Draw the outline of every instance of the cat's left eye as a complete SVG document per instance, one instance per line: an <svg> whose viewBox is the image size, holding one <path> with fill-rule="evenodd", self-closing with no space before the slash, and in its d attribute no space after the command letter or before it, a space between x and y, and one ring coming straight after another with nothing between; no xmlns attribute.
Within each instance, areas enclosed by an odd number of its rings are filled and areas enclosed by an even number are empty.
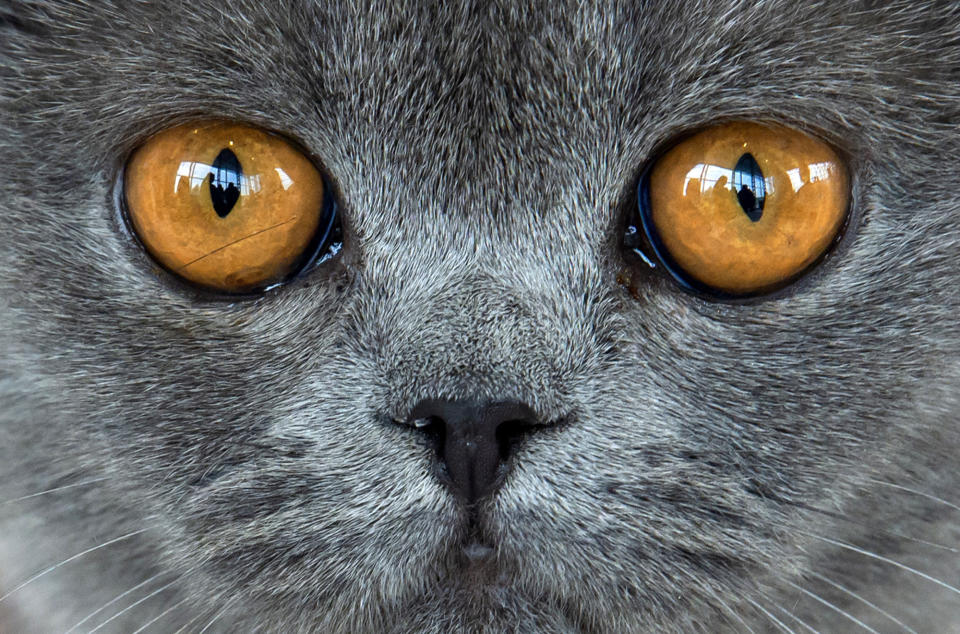
<svg viewBox="0 0 960 634"><path fill-rule="evenodd" d="M125 211L130 224L149 254L163 267L190 284L221 293L246 293L263 289L288 280L319 260L337 253L341 245L341 228L334 199L322 175L305 155L284 138L253 126L225 121L203 121L172 127L148 139L130 158L124 174Z"/></svg>
<svg viewBox="0 0 960 634"><path fill-rule="evenodd" d="M728 298L760 295L787 285L804 274L826 254L844 226L850 202L849 177L844 161L829 145L798 130L749 122L730 122L709 127L675 144L649 167L639 183L636 216L628 230L625 246L641 251L639 239L652 249L652 260L658 260L682 286L710 296Z"/></svg>

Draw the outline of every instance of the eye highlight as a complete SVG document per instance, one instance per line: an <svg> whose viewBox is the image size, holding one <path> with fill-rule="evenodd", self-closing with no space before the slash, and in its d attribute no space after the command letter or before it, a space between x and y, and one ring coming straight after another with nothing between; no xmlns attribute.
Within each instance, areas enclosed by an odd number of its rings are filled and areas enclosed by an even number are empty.
<svg viewBox="0 0 960 634"><path fill-rule="evenodd" d="M211 290L229 293L244 293L263 289L291 278L319 258L332 256L340 249L341 231L335 203L320 173L308 158L279 136L248 125L221 121L203 121L173 127L149 138L131 157L124 172L125 209L130 223L146 250L161 266L190 283Z"/></svg>
<svg viewBox="0 0 960 634"><path fill-rule="evenodd" d="M681 141L664 154L642 177L638 192L638 228L642 231L661 262L685 287L721 297L737 297L761 294L786 285L804 273L823 256L842 230L849 206L849 178L845 164L831 147L801 132L780 126L768 126L747 122L737 122L717 125Z"/></svg>

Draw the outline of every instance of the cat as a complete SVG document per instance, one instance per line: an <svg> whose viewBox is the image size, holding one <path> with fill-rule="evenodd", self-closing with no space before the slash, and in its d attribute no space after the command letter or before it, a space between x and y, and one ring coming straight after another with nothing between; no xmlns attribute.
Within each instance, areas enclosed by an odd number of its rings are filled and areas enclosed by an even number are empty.
<svg viewBox="0 0 960 634"><path fill-rule="evenodd" d="M0 4L0 457L0 632L591 632L960 631L960 328L960 9L954 1L676 0L637 2L483 2L3 0ZM651 255L652 268L634 256L626 238L646 168L687 136L730 120L785 126L832 148L850 170L849 218L834 248L800 278L773 292L732 299L684 287ZM242 296L214 296L179 281L142 249L124 214L122 175L132 153L158 132L205 119L234 121L281 135L318 165L337 203L343 248L286 283ZM453 460L454 420L494 420L500 448L484 444L484 463Z"/></svg>

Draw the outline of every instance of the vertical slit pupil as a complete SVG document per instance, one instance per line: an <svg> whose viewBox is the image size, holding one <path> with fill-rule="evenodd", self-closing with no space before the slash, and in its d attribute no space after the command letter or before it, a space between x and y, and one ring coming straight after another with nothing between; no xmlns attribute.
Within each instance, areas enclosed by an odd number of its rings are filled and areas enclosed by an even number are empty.
<svg viewBox="0 0 960 634"><path fill-rule="evenodd" d="M220 218L226 217L232 210L239 198L241 191L240 186L243 175L242 168L236 155L229 148L224 148L218 155L211 166L209 177L209 186L212 203L215 211Z"/></svg>
<svg viewBox="0 0 960 634"><path fill-rule="evenodd" d="M762 170L752 154L746 152L739 159L733 171L732 185L740 205L751 221L755 222L759 221L762 215L766 196L766 187Z"/></svg>

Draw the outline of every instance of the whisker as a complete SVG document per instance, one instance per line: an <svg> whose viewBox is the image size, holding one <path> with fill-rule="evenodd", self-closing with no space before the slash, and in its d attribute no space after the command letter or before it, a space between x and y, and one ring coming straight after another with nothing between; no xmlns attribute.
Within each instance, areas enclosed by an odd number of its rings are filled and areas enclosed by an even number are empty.
<svg viewBox="0 0 960 634"><path fill-rule="evenodd" d="M0 506L4 506L63 491L95 484L116 479L110 476L102 476L100 477L55 487L19 497L3 501L0 501ZM183 465L178 464L173 466L145 469L138 469L137 476L145 476L157 474L166 474L160 482L165 482L171 473L175 473L184 469ZM51 482L74 474L64 474L57 476L51 476L48 478Z"/></svg>
<svg viewBox="0 0 960 634"><path fill-rule="evenodd" d="M167 572L163 572L152 576L146 580L127 590L106 603L95 611L91 613L78 622L63 634L69 634L77 629L92 618L110 606L121 600L130 594L147 585L159 578L172 573Z"/></svg>
<svg viewBox="0 0 960 634"><path fill-rule="evenodd" d="M820 634L820 632L798 617L781 605L780 605L770 597L762 593L761 593L766 599L772 603L774 607L799 624L814 634Z"/></svg>
<svg viewBox="0 0 960 634"><path fill-rule="evenodd" d="M923 497L939 503L949 508L960 511L960 505L952 503L931 494L907 487L889 482L872 479L868 479L869 482L885 486L896 489Z"/></svg>
<svg viewBox="0 0 960 634"><path fill-rule="evenodd" d="M85 550L64 560L57 564L53 565L20 584L4 595L0 597L0 603L1 603L17 592L46 575L73 561L74 561L88 554L131 538L135 536L146 532L151 529L146 528L134 531L102 543L94 547Z"/></svg>
<svg viewBox="0 0 960 634"><path fill-rule="evenodd" d="M181 634L186 631L189 626L200 619L203 614L209 614L209 611L204 611L199 614L195 616L184 624L183 626L176 630L173 634Z"/></svg>
<svg viewBox="0 0 960 634"><path fill-rule="evenodd" d="M756 634L754 630L750 627L742 617L733 610L729 604L720 597L717 593L707 586L703 587L720 605L727 614L733 617L743 625L750 634Z"/></svg>
<svg viewBox="0 0 960 634"><path fill-rule="evenodd" d="M92 634L98 631L121 616L126 613L168 589L180 580L181 576L174 580L166 584L142 598L113 615L88 632L87 634Z"/></svg>
<svg viewBox="0 0 960 634"><path fill-rule="evenodd" d="M175 603L168 608L133 632L133 634L139 634L168 614L188 601L190 599L186 598Z"/></svg>
<svg viewBox="0 0 960 634"><path fill-rule="evenodd" d="M795 632L784 624L760 604L752 599L747 598L747 601L764 614L781 629L791 634L796 634Z"/></svg>
<svg viewBox="0 0 960 634"><path fill-rule="evenodd" d="M812 572L809 574L828 584L865 604L892 621L901 627L910 634L918 634L918 633L887 612L858 594L822 575Z"/></svg>
<svg viewBox="0 0 960 634"><path fill-rule="evenodd" d="M220 612L215 615L213 619L197 633L199 634L203 634L218 620L226 613L230 606L234 601L237 597L233 597L226 602Z"/></svg>
<svg viewBox="0 0 960 634"><path fill-rule="evenodd" d="M940 586L956 594L960 594L960 589L957 588L941 580L894 560L849 544L804 531L797 531L819 540L845 549L894 566L916 575Z"/></svg>
<svg viewBox="0 0 960 634"><path fill-rule="evenodd" d="M956 554L960 554L960 549L929 541L896 533L895 532L883 531L885 534L893 536L913 542L939 549Z"/></svg>
<svg viewBox="0 0 960 634"><path fill-rule="evenodd" d="M65 485L9 500L0 502L0 506L8 505L38 497L77 487L86 486L110 479L107 476L94 479Z"/></svg>
<svg viewBox="0 0 960 634"><path fill-rule="evenodd" d="M954 553L960 554L960 549L906 535L900 533L879 528L871 524L844 515L840 513L801 503L791 502L785 502L785 503L798 508L822 514L835 519L859 526L868 527L875 533L926 545Z"/></svg>
<svg viewBox="0 0 960 634"><path fill-rule="evenodd" d="M799 590L816 601L832 609L873 634L880 634L878 632L855 617L851 615L839 607L833 604L812 592L794 583L787 581L789 585Z"/></svg>

